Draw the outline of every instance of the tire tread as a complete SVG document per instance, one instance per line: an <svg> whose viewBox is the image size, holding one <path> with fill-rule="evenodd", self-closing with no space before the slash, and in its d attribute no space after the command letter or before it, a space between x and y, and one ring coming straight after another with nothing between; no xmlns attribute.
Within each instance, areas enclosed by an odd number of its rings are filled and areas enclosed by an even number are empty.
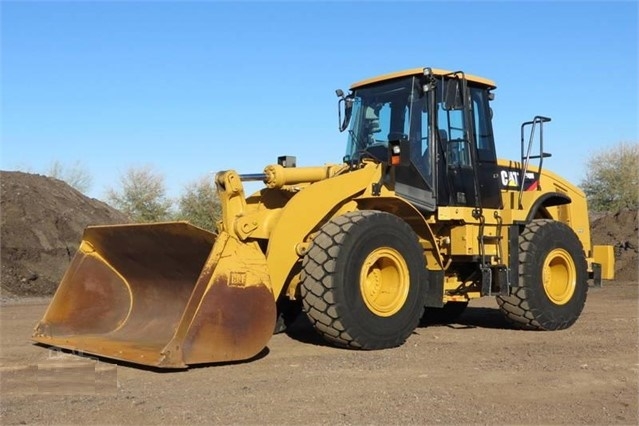
<svg viewBox="0 0 639 426"><path fill-rule="evenodd" d="M334 277L343 243L356 224L377 215L379 221L401 227L405 230L407 235L414 235L412 230L407 224L397 217L387 213L371 210L363 210L350 212L335 218L320 228L302 262L301 283L300 287L304 309L310 321L318 333L329 342L337 346L355 349L379 349L401 345L405 340L407 336L400 333L393 337L383 341L368 337L362 337L352 319L346 320L340 316L340 312L344 313L349 307L337 297L337 286L344 284L336 282ZM407 326L411 333L417 326L422 312ZM421 250L415 236L414 244L415 250Z"/></svg>
<svg viewBox="0 0 639 426"><path fill-rule="evenodd" d="M565 329L574 323L581 312L585 298L577 307L572 315L558 322L551 313L532 303L535 296L535 291L543 291L543 288L533 288L535 277L530 275L531 263L535 262L534 256L539 252L538 247L539 232L545 227L556 227L558 232L573 232L565 224L549 219L539 219L531 221L519 236L519 286L514 288L509 296L497 296L498 305L500 310L511 324L518 328L532 330L552 330ZM573 260L577 269L585 270L585 258ZM587 283L577 282L577 286L583 286L587 289ZM581 289L577 287L575 294Z"/></svg>

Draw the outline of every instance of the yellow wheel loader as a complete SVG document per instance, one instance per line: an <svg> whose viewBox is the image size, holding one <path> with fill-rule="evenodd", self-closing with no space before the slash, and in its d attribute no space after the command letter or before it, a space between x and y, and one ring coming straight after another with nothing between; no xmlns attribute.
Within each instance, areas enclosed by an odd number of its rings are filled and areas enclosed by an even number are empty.
<svg viewBox="0 0 639 426"><path fill-rule="evenodd" d="M460 314L471 299L494 295L504 316L515 326L526 329L555 330L570 327L582 313L590 280L613 279L614 261L612 246L592 246L585 196L581 190L541 166L548 155L543 148L543 127L550 119L539 115L521 125L521 159L497 160L491 121L495 84L486 78L431 68L417 68L376 77L353 84L348 95L338 89L339 130L348 132L347 150L342 162L318 167L296 167L294 157L283 156L259 174L241 175L231 170L218 173L215 180L223 212L215 235L184 222L87 227L80 247L33 336L35 342L139 364L167 368L250 359L264 350L286 305L299 304L319 334L336 346L370 350L400 346L421 322L447 321ZM264 188L245 197L243 181L263 181Z"/></svg>

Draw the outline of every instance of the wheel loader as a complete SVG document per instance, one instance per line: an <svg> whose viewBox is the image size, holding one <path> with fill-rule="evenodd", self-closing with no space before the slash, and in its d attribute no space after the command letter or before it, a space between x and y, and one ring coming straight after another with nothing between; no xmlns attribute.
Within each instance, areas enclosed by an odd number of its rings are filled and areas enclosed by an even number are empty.
<svg viewBox="0 0 639 426"><path fill-rule="evenodd" d="M521 157L515 160L497 159L491 121L495 83L487 78L432 68L417 68L370 78L351 85L348 95L338 89L338 128L348 136L343 161L316 167L296 167L295 157L283 156L258 174L241 174L231 170L216 173L215 182L223 213L215 234L184 222L86 227L80 245L43 318L36 326L32 339L39 343L118 360L162 368L184 368L194 364L249 360L263 351L272 336L278 316L285 314L283 306L300 306L318 333L331 343L344 348L371 350L400 346L421 323L433 319L453 320L472 299L493 295L506 319L518 329L561 330L577 321L586 300L589 278L595 285L614 277L613 247L592 245L586 200L581 190L542 166L549 155L544 149L543 129L551 119L539 115L521 125ZM247 197L243 182L262 181L264 187Z"/></svg>

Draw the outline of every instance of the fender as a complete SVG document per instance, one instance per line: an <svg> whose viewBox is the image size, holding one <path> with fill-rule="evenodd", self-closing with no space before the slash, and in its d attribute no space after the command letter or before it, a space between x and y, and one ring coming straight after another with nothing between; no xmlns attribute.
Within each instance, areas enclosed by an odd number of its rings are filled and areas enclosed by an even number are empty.
<svg viewBox="0 0 639 426"><path fill-rule="evenodd" d="M439 251L435 236L432 230L421 212L411 204L403 199L398 197L383 197L363 197L355 200L360 210L378 210L387 212L395 215L403 219L413 230L420 238L429 242L431 246L426 248L428 264L427 265L428 269L435 270L445 269L443 257Z"/></svg>
<svg viewBox="0 0 639 426"><path fill-rule="evenodd" d="M323 224L327 217L341 205L367 189L371 182L375 181L375 176L380 176L382 165L371 163L364 168L311 184L300 191L286 204L271 234L266 255L268 268L271 278L273 293L277 297L281 292L295 264L299 258L296 249L296 245L304 241L307 236L315 229Z"/></svg>
<svg viewBox="0 0 639 426"><path fill-rule="evenodd" d="M533 220L538 210L542 207L548 207L568 204L572 202L571 198L565 194L557 192L550 192L543 195L536 200L533 204L526 218L526 222L529 222Z"/></svg>

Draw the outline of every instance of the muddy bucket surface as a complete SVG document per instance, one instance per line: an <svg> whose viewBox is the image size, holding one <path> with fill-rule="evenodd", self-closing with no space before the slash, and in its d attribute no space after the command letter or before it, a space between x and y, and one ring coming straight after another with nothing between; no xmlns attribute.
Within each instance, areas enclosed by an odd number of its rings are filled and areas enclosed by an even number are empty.
<svg viewBox="0 0 639 426"><path fill-rule="evenodd" d="M87 227L81 245L64 276L44 317L37 326L33 338L37 342L102 356L148 365L164 367L184 367L188 364L246 359L258 353L265 345L272 333L275 311L273 298L268 281L268 273L261 264L262 254L224 234L220 236L182 222L173 223ZM238 285L230 282L233 275L241 274L246 279ZM237 256L243 256L254 261L238 261Z"/></svg>

